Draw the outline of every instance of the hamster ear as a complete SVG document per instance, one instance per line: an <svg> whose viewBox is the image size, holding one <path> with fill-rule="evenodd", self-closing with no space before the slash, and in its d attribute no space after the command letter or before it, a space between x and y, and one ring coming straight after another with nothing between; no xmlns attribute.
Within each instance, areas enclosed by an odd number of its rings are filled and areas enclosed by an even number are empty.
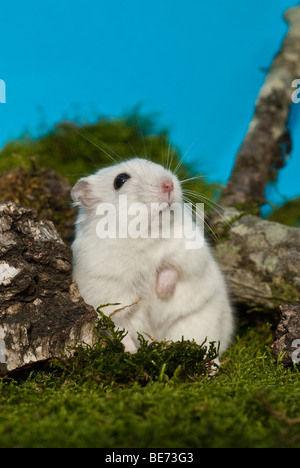
<svg viewBox="0 0 300 468"><path fill-rule="evenodd" d="M71 197L74 203L78 205L83 205L89 208L90 208L98 202L93 192L92 186L88 178L83 178L78 181L72 189L71 192Z"/></svg>

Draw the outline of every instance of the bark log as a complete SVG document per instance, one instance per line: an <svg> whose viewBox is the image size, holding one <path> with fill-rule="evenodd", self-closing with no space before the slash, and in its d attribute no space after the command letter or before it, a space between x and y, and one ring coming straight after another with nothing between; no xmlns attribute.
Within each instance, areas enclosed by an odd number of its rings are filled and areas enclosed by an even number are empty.
<svg viewBox="0 0 300 468"><path fill-rule="evenodd" d="M244 305L248 308L254 308L265 311L271 311L277 309L280 304L284 302L293 303L300 299L300 229L287 226L274 222L270 222L251 215L245 215L232 222L231 228L223 237L222 241L215 246L215 255L225 274L232 297L235 303Z"/></svg>
<svg viewBox="0 0 300 468"><path fill-rule="evenodd" d="M93 330L97 315L93 308L85 304L79 293L76 285L72 280L72 272L71 251L64 243L50 221L37 221L37 212L11 202L1 202L0 207L0 375L5 375L13 371L59 356L81 341L91 344L93 339Z"/></svg>
<svg viewBox="0 0 300 468"><path fill-rule="evenodd" d="M258 207L265 202L264 192L267 183L273 179L274 172L284 166L286 157L291 152L291 141L289 132L287 127L293 92L292 83L295 79L300 77L300 6L287 10L285 17L290 26L289 31L283 43L282 48L276 57L267 76L256 103L255 113L243 143L237 155L232 173L227 185L221 195L220 202L221 206L241 206L248 208Z"/></svg>
<svg viewBox="0 0 300 468"><path fill-rule="evenodd" d="M276 359L281 358L282 365L290 365L295 364L300 365L300 301L296 304L282 304L280 307L281 315L281 319L278 325L275 335L275 340L271 346L272 352Z"/></svg>
<svg viewBox="0 0 300 468"><path fill-rule="evenodd" d="M223 241L216 246L215 253L226 275L233 299L236 303L262 310L276 310L282 302L294 303L300 298L300 229L290 227L267 221L255 216L242 214L247 210L254 210L258 213L258 207L265 202L264 192L267 183L272 180L274 172L283 166L291 148L291 138L287 127L294 89L291 85L295 79L300 77L300 6L287 10L285 17L290 27L281 50L275 58L256 102L255 112L244 141L237 155L231 176L220 197L220 205L229 209L223 215L233 219L231 231L227 229L219 215L212 217L214 223L219 225Z"/></svg>

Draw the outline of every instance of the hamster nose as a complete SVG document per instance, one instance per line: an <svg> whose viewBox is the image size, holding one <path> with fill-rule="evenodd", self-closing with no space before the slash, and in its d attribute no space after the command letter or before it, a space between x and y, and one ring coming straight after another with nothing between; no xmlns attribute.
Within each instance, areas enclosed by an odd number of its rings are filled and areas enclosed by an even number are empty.
<svg viewBox="0 0 300 468"><path fill-rule="evenodd" d="M162 193L169 193L173 191L174 190L174 186L172 180L168 178L167 178L163 180L161 185Z"/></svg>

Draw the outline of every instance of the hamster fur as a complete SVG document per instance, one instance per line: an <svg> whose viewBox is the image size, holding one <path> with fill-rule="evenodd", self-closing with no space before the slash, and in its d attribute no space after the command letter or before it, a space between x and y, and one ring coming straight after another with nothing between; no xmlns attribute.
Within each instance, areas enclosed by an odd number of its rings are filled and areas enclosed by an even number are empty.
<svg viewBox="0 0 300 468"><path fill-rule="evenodd" d="M149 207L153 203L182 203L182 193L180 183L173 173L157 164L145 159L135 158L101 170L90 176L79 180L72 190L71 195L75 204L79 206L75 237L72 247L73 253L73 276L86 303L96 308L101 304L112 303L120 303L119 307L111 306L102 309L109 316L115 309L131 305L111 316L117 327L126 329L128 334L124 341L126 351L134 352L138 345L137 332L147 334L158 340L194 340L200 345L206 340L220 342L220 355L224 352L230 344L234 327L234 316L223 275L213 257L205 240L202 247L197 249L186 249L186 238L150 238L110 238L100 239L96 233L99 216L95 214L98 203L112 203L116 208L117 215L119 195L127 195L128 207L132 203L142 203Z"/></svg>

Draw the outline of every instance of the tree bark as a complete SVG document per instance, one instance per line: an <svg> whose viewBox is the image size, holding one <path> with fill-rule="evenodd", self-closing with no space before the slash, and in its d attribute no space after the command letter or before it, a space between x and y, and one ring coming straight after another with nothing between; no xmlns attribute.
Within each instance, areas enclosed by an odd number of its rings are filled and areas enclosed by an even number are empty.
<svg viewBox="0 0 300 468"><path fill-rule="evenodd" d="M1 202L0 207L0 375L5 375L32 365L62 355L81 341L92 345L94 325L97 319L97 313L93 308L85 304L78 291L77 286L72 280L72 257L70 249L64 243L50 221L37 221L37 212L11 202Z"/></svg>
<svg viewBox="0 0 300 468"><path fill-rule="evenodd" d="M264 192L266 185L272 180L274 172L285 164L285 159L291 148L291 139L287 127L294 89L291 85L295 79L300 77L300 5L286 12L285 17L290 26L288 33L283 43L281 51L276 56L257 99L254 116L242 145L237 155L231 177L221 195L219 204L227 209L223 215L232 226L231 231L220 216L214 216L213 220L222 236L222 242L216 245L215 254L226 275L228 283L234 302L263 311L277 310L282 302L295 303L300 297L300 229L290 227L277 223L267 221L255 216L245 215L245 211L254 210L259 213L259 206L265 202Z"/></svg>
<svg viewBox="0 0 300 468"><path fill-rule="evenodd" d="M224 236L221 242L215 245L214 253L226 276L230 292L235 303L244 305L248 308L254 308L264 311L274 311L283 302L296 302L300 297L300 229L287 226L274 222L270 222L251 215L245 215L232 222L232 227Z"/></svg>
<svg viewBox="0 0 300 468"><path fill-rule="evenodd" d="M288 120L292 99L293 88L292 83L295 79L300 77L300 6L287 10L285 17L290 26L288 33L283 43L282 48L276 57L272 65L257 99L254 116L242 145L237 155L232 173L227 185L221 195L220 202L222 206L237 206L249 209L258 208L265 200L264 192L267 183L273 179L276 171L285 165L285 160L291 149L291 141L288 129Z"/></svg>
<svg viewBox="0 0 300 468"><path fill-rule="evenodd" d="M283 304L280 306L281 318L275 334L275 341L271 344L272 353L276 359L280 358L283 365L292 365L293 363L300 366L300 301L296 304Z"/></svg>

